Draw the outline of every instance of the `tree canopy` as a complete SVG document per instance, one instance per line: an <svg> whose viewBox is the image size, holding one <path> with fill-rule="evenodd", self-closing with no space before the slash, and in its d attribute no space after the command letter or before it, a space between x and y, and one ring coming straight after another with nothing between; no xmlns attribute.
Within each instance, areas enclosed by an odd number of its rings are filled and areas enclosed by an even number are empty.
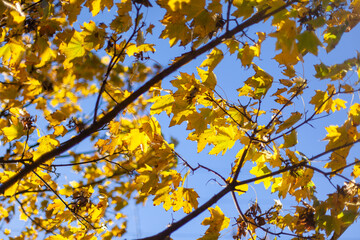
<svg viewBox="0 0 360 240"><path fill-rule="evenodd" d="M1 0L0 56L1 60L0 103L0 165L0 224L2 234L10 239L110 239L127 236L128 222L125 209L132 203L141 205L147 202L170 214L177 211L185 213L161 231L142 239L169 239L184 226L207 214L200 222L207 229L201 234L190 239L219 239L224 229L234 229L233 239L264 239L284 236L288 239L337 239L358 219L360 202L360 161L356 157L360 134L359 68L360 58L355 46L350 46L352 55L339 55L336 63L326 61L332 52L343 47L342 38L354 29L360 19L360 0L149 0L65 0L15 1ZM202 197L193 178L202 172L208 172L208 180L219 184L218 189ZM272 194L278 200L265 204L260 197L248 202L254 191ZM232 198L232 210L230 216L218 202L227 195ZM194 142L198 150L184 153L179 146L185 142ZM181 139L171 135L168 131L176 126L181 126ZM27 223L24 229L16 230L19 218ZM213 156L212 166L200 156ZM230 86L230 93L222 89L224 85Z"/></svg>

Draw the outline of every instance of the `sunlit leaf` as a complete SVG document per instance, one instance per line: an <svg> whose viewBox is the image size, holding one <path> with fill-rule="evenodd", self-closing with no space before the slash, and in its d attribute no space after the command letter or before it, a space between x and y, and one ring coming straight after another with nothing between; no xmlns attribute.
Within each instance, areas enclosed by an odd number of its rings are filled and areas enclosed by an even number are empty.
<svg viewBox="0 0 360 240"><path fill-rule="evenodd" d="M277 133L278 133L288 128L290 128L297 122L301 119L302 115L302 114L298 112L294 112L290 114L292 115L280 125L279 126L276 132Z"/></svg>
<svg viewBox="0 0 360 240"><path fill-rule="evenodd" d="M219 63L223 58L224 57L223 53L220 49L214 48L208 56L207 54L207 59L203 61L200 67L208 67L208 71L211 72L214 70L214 69Z"/></svg>
<svg viewBox="0 0 360 240"><path fill-rule="evenodd" d="M64 67L66 68L70 68L74 65L71 63L73 59L84 56L86 52L85 50L83 37L79 32L75 31L74 31L73 35L71 38L70 42L66 43L61 43L59 49L66 57L65 61L64 62Z"/></svg>
<svg viewBox="0 0 360 240"><path fill-rule="evenodd" d="M284 137L284 144L280 145L279 148L288 148L294 146L298 143L297 138L297 134L296 130L292 130L290 134L282 136Z"/></svg>
<svg viewBox="0 0 360 240"><path fill-rule="evenodd" d="M203 220L202 225L209 225L209 227L205 233L203 237L199 238L199 240L212 239L217 239L220 235L220 231L221 231L229 226L230 220L230 219L226 217L218 206L214 207L216 208L209 208L209 209L211 216Z"/></svg>

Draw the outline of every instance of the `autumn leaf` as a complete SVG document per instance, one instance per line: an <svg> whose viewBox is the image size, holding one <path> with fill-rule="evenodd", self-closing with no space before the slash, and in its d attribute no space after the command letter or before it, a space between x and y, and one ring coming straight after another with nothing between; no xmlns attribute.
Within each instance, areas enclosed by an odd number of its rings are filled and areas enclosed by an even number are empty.
<svg viewBox="0 0 360 240"><path fill-rule="evenodd" d="M265 175L271 173L271 172L267 166L266 165L258 164L257 165L253 167L250 171L250 173L256 176L256 177L260 177ZM255 184L258 184L262 182L264 183L264 186L266 189L270 187L271 185L271 177L260 180L255 181Z"/></svg>
<svg viewBox="0 0 360 240"><path fill-rule="evenodd" d="M80 33L83 35L84 41L83 45L87 51L89 51L94 50L92 49L98 50L102 48L104 44L104 38L106 34L105 30L106 26L105 24L99 26L98 28L96 25L92 20L88 23L84 22L83 26L81 27L83 31Z"/></svg>
<svg viewBox="0 0 360 240"><path fill-rule="evenodd" d="M178 11L185 13L189 16L188 17L192 18L195 16L204 9L205 5L205 0L169 0L168 3L167 3L171 10L175 12Z"/></svg>
<svg viewBox="0 0 360 240"><path fill-rule="evenodd" d="M57 234L56 235L50 236L45 239L46 240L66 240L67 238Z"/></svg>
<svg viewBox="0 0 360 240"><path fill-rule="evenodd" d="M89 9L92 13L93 16L97 16L101 9L102 12L107 6L109 12L113 5L113 1L111 0L87 0L85 4L85 6L89 8Z"/></svg>
<svg viewBox="0 0 360 240"><path fill-rule="evenodd" d="M326 49L327 52L329 52L334 49L339 42L342 36L346 29L346 25L344 24L342 25L333 27L329 27L324 35L324 39L327 44Z"/></svg>
<svg viewBox="0 0 360 240"><path fill-rule="evenodd" d="M40 156L52 150L60 144L58 140L56 140L54 136L49 135L45 135L47 136L44 136L39 139L38 140L39 145L37 149L33 154L33 156L34 160L38 159Z"/></svg>
<svg viewBox="0 0 360 240"><path fill-rule="evenodd" d="M10 127L6 127L2 128L2 131L3 133L9 141L11 141L15 139L19 139L21 137L25 135L25 131L22 123L17 120L16 121L14 117L12 125Z"/></svg>
<svg viewBox="0 0 360 240"><path fill-rule="evenodd" d="M340 147L346 144L355 142L357 138L357 132L355 127L350 125L350 121L346 121L342 126L335 126L333 125L325 128L328 133L323 140L329 141L326 147L326 151ZM333 170L338 169L342 167L346 164L346 157L349 153L351 145L348 147L342 147L335 151L331 155L331 161L324 166L327 168L332 168Z"/></svg>
<svg viewBox="0 0 360 240"><path fill-rule="evenodd" d="M298 44L297 43L299 52L303 53L303 55L305 55L304 53L308 52L307 51L317 56L318 52L318 46L320 46L322 45L320 41L317 37L313 31L304 31L304 32L297 36Z"/></svg>
<svg viewBox="0 0 360 240"><path fill-rule="evenodd" d="M202 225L209 225L209 227L205 233L203 237L199 238L199 240L212 239L217 239L220 235L220 231L221 231L229 226L230 220L230 219L226 217L218 206L214 207L216 208L211 208L207 209L210 211L211 216L203 220Z"/></svg>
<svg viewBox="0 0 360 240"><path fill-rule="evenodd" d="M298 112L294 112L290 114L292 115L280 125L279 126L276 132L276 133L280 133L280 132L293 126L294 126L294 124L300 120L302 116L302 114Z"/></svg>
<svg viewBox="0 0 360 240"><path fill-rule="evenodd" d="M164 39L169 38L169 43L171 47L175 45L179 40L181 41L180 45L184 46L188 44L191 40L191 34L189 34L189 29L186 23L184 15L181 14L177 12L171 14L167 13L161 21L162 24L166 25L166 27L162 32L160 36L160 37Z"/></svg>
<svg viewBox="0 0 360 240"><path fill-rule="evenodd" d="M65 206L63 202L60 201L62 200L56 199L55 199L53 203L49 204L49 207L48 205L47 210L52 210L54 215L56 213L58 212L61 212L65 210Z"/></svg>
<svg viewBox="0 0 360 240"><path fill-rule="evenodd" d="M351 174L354 178L356 178L360 176L360 168L359 164L355 164L357 165L354 165L353 170ZM359 160L357 159L355 159L355 162L359 162Z"/></svg>
<svg viewBox="0 0 360 240"><path fill-rule="evenodd" d="M214 90L217 83L217 80L215 75L214 73L210 71L206 71L199 68L197 68L198 73L204 85L210 89Z"/></svg>
<svg viewBox="0 0 360 240"><path fill-rule="evenodd" d="M49 121L49 122L51 126L55 126L59 125L62 121L66 120L67 118L66 114L65 114L62 112L57 110L57 111L54 112L44 117Z"/></svg>
<svg viewBox="0 0 360 240"><path fill-rule="evenodd" d="M297 133L295 129L293 129L290 134L286 135L283 136L284 140L284 144L280 145L279 148L288 148L294 146L298 143L297 138Z"/></svg>
<svg viewBox="0 0 360 240"><path fill-rule="evenodd" d="M207 54L207 59L203 61L200 67L208 67L208 71L211 72L214 70L214 69L219 63L223 58L224 57L223 53L220 49L214 48L208 56Z"/></svg>
<svg viewBox="0 0 360 240"><path fill-rule="evenodd" d="M151 51L153 54L155 51L154 44L144 44L137 46L133 44L131 44L127 47L126 52L128 55L129 56L134 56L132 55L137 54L143 52L147 52Z"/></svg>
<svg viewBox="0 0 360 240"><path fill-rule="evenodd" d="M74 30L73 34L69 42L68 43L62 42L59 47L59 49L66 57L65 61L64 62L64 67L67 68L71 68L73 65L72 60L76 59L76 58L84 56L86 52L84 45L84 41L83 37L79 32Z"/></svg>
<svg viewBox="0 0 360 240"><path fill-rule="evenodd" d="M3 45L0 49L0 56L2 59L2 63L5 65L16 65L20 63L21 59L22 58L25 51L25 48L22 42L14 40L11 41Z"/></svg>
<svg viewBox="0 0 360 240"><path fill-rule="evenodd" d="M360 104L356 103L350 107L349 116L349 117L351 120L354 126L356 126L360 125Z"/></svg>
<svg viewBox="0 0 360 240"><path fill-rule="evenodd" d="M12 186L12 187L8 189L4 192L4 196L14 196L14 195L17 191L19 186L18 183L17 183ZM16 174L15 172L11 171L5 171L0 174L1 180L1 182L3 182L9 179L14 175Z"/></svg>
<svg viewBox="0 0 360 240"><path fill-rule="evenodd" d="M193 190L195 189L185 188L184 187L183 195L184 201L183 205L183 209L185 213L190 213L194 207L194 209L197 209L198 207L198 202L197 198L199 198L199 195Z"/></svg>
<svg viewBox="0 0 360 240"><path fill-rule="evenodd" d="M239 50L238 57L241 61L243 66L250 66L254 57L259 57L260 55L260 46L256 45L254 46L250 46L247 44L245 44L244 48Z"/></svg>
<svg viewBox="0 0 360 240"><path fill-rule="evenodd" d="M310 102L311 104L315 105L315 110L319 113L326 111L328 114L331 110L332 111L334 112L339 110L342 108L346 109L346 104L345 106L346 101L339 98L333 99L327 94L329 93L320 90L316 90L316 93L312 98Z"/></svg>
<svg viewBox="0 0 360 240"><path fill-rule="evenodd" d="M239 185L235 187L236 192L240 195L241 195L247 192L248 190L248 185L246 184L241 184L243 185Z"/></svg>

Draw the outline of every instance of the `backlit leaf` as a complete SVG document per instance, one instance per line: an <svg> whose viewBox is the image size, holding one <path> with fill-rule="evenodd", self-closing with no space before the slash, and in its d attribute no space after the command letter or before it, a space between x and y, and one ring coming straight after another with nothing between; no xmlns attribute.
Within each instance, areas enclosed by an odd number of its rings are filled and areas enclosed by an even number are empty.
<svg viewBox="0 0 360 240"><path fill-rule="evenodd" d="M64 62L64 67L67 68L71 68L73 65L72 60L76 58L84 56L86 52L85 50L83 37L79 32L75 31L72 37L71 38L70 42L66 43L62 42L60 45L59 49L66 57L65 61Z"/></svg>
<svg viewBox="0 0 360 240"><path fill-rule="evenodd" d="M300 120L302 116L302 114L298 112L294 112L290 114L292 115L280 125L279 126L276 132L277 133L278 133L284 130L293 126L294 126L294 124Z"/></svg>
<svg viewBox="0 0 360 240"><path fill-rule="evenodd" d="M220 235L220 231L221 231L229 226L230 220L230 219L226 217L218 206L214 207L216 208L211 208L207 209L210 211L211 216L203 220L202 225L209 225L209 227L205 233L203 237L199 238L199 240L204 240L217 239Z"/></svg>
<svg viewBox="0 0 360 240"><path fill-rule="evenodd" d="M54 138L54 136L48 135L41 137L38 141L39 145L37 149L33 154L33 156L34 160L35 160L45 153L46 153L52 150L60 144L59 141Z"/></svg>
<svg viewBox="0 0 360 240"><path fill-rule="evenodd" d="M297 133L295 129L293 130L292 130L290 134L282 136L284 137L284 144L280 145L279 148L288 148L294 146L298 143L297 138Z"/></svg>
<svg viewBox="0 0 360 240"><path fill-rule="evenodd" d="M211 72L214 70L214 69L219 63L223 58L224 57L223 53L220 49L214 48L208 56L207 54L207 59L203 61L200 67L208 67L208 71Z"/></svg>
<svg viewBox="0 0 360 240"><path fill-rule="evenodd" d="M297 36L298 41L298 45L299 51L300 52L308 51L317 56L318 52L318 46L321 46L321 42L320 41L317 37L313 31L304 31L304 32Z"/></svg>

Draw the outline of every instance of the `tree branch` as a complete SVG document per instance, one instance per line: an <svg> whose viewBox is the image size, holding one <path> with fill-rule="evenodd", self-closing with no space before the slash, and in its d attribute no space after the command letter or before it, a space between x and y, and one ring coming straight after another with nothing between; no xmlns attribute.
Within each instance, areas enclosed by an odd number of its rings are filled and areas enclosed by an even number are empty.
<svg viewBox="0 0 360 240"><path fill-rule="evenodd" d="M222 190L211 198L205 203L195 210L180 220L171 224L168 228L157 234L149 237L138 239L139 240L163 240L172 233L196 217L203 212L209 207L211 206L232 190L233 186L229 185Z"/></svg>

